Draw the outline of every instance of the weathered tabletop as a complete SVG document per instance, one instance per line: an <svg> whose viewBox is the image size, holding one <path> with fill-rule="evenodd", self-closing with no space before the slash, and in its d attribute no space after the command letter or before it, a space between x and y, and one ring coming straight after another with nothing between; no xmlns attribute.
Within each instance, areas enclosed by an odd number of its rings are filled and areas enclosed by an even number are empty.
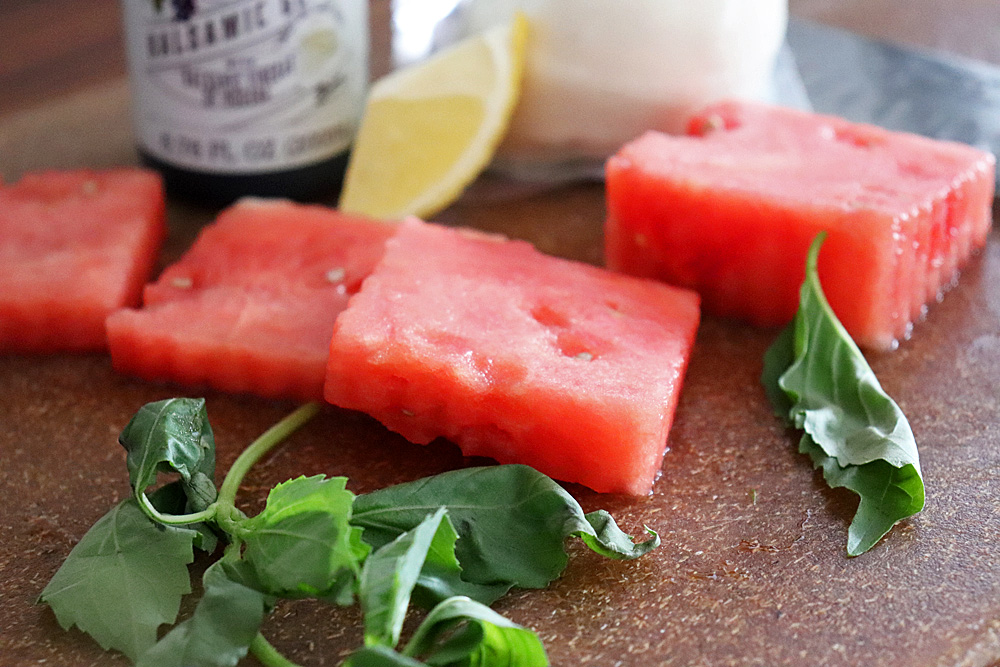
<svg viewBox="0 0 1000 667"><path fill-rule="evenodd" d="M876 373L910 418L919 443L929 498L924 513L897 527L870 553L852 560L844 555L846 528L856 502L848 492L828 490L805 458L795 453L796 438L773 417L758 382L762 354L776 333L706 318L700 330L661 475L651 497L637 499L596 494L570 486L587 510L605 507L631 532L648 523L664 537L661 549L633 563L609 562L574 547L567 574L547 591L516 592L498 604L500 611L540 632L554 665L695 665L983 667L1000 662L1000 568L996 564L1000 531L1000 420L1000 239L995 232L986 251L972 262L956 287L896 352L869 357ZM117 435L135 410L148 401L191 392L116 375L105 354L43 357L0 356L0 665L116 665L126 660L106 654L79 632L63 633L51 612L33 601L75 542L128 488ZM268 487L293 475L319 473L347 475L356 493L469 463L449 443L413 446L362 415L329 408L251 474L240 496L249 511L260 506ZM127 91L121 78L114 78L34 108L0 115L0 174L8 179L30 168L131 163L134 159L128 127ZM602 186L587 184L534 192L486 182L438 218L443 222L470 225L530 240L546 252L600 264L604 208ZM279 649L304 665L333 665L362 641L356 613L308 603L281 604L263 630ZM220 473L226 469L243 446L293 408L291 404L207 392L208 408L218 441ZM161 262L175 259L215 211L171 203L169 238Z"/></svg>

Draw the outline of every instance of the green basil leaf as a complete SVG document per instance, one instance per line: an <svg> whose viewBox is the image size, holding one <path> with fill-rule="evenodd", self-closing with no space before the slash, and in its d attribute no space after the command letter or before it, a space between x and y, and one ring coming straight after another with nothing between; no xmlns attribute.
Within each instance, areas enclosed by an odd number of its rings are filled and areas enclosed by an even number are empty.
<svg viewBox="0 0 1000 667"><path fill-rule="evenodd" d="M642 545L625 546L632 543L612 522L603 526L600 533L588 520L576 500L553 480L529 467L521 465L501 465L457 470L362 495L356 498L351 522L364 528L363 539L377 549L417 525L438 508L445 507L459 537L455 552L463 570L462 579L473 583L502 587L543 588L562 572L568 561L564 540L571 535L588 536L587 544L602 554L633 559L658 544L657 536Z"/></svg>
<svg viewBox="0 0 1000 667"><path fill-rule="evenodd" d="M119 442L127 451L126 461L132 487L137 497L154 484L158 473L178 473L188 500L187 509L194 512L204 510L215 500L217 493L214 481L215 465L215 450L214 437L207 416L204 399L177 398L146 404L136 413L120 435Z"/></svg>
<svg viewBox="0 0 1000 667"><path fill-rule="evenodd" d="M585 515L586 520L590 527L589 531L585 529L576 530L573 534L581 538L584 543L594 551L606 557L616 559L634 559L646 554L659 546L660 538L656 532L646 527L647 533L651 536L649 540L637 544L633 542L631 538L618 527L613 517L604 510L598 510Z"/></svg>
<svg viewBox="0 0 1000 667"><path fill-rule="evenodd" d="M434 538L417 580L417 584L412 597L414 602L429 609L445 599L458 595L463 595L488 605L498 599L509 590L510 586L503 584L486 585L473 583L462 579L462 569L455 552L458 537L450 520L446 516Z"/></svg>
<svg viewBox="0 0 1000 667"><path fill-rule="evenodd" d="M231 579L226 573L223 561L217 561L205 571L203 578L204 593L191 617L175 627L140 657L135 667L233 667L245 656L273 602L268 596Z"/></svg>
<svg viewBox="0 0 1000 667"><path fill-rule="evenodd" d="M267 593L288 598L317 597L343 600L345 589L349 590L360 570L360 561L369 548L360 541L360 532L349 524L354 495L345 488L346 477L329 478L319 475L311 477L302 477L279 484L270 491L265 508L261 513L243 523L240 536L244 546L243 558L239 567L243 582Z"/></svg>
<svg viewBox="0 0 1000 667"><path fill-rule="evenodd" d="M543 645L535 633L512 622L486 606L465 597L454 597L444 601L429 612L402 653L409 657L424 656L426 664L444 667L545 667L549 664Z"/></svg>
<svg viewBox="0 0 1000 667"><path fill-rule="evenodd" d="M438 541L455 545L455 532L445 518L445 512L442 508L427 517L418 525L372 553L365 562L360 579L360 601L364 612L365 640L366 645L380 644L393 647L397 644L412 593L436 535L442 534Z"/></svg>
<svg viewBox="0 0 1000 667"><path fill-rule="evenodd" d="M177 480L159 488L149 495L149 501L157 511L163 514L181 515L187 511L187 497L181 482ZM205 521L184 526L197 532L194 542L195 547L207 553L213 553L218 546L218 537L211 527Z"/></svg>
<svg viewBox="0 0 1000 667"><path fill-rule="evenodd" d="M815 467L823 469L824 479L831 488L845 487L860 496L859 507L849 527L847 550L850 556L859 555L870 549L898 521L917 512L922 508L924 500L923 483L918 469L912 465L896 467L884 460L878 460L858 466L840 466L835 457L827 456L825 452L808 434L804 434L800 442L799 451L809 455Z"/></svg>
<svg viewBox="0 0 1000 667"><path fill-rule="evenodd" d="M828 305L820 284L817 269L818 254L825 234L820 234L812 244L807 260L806 277L800 292L800 306L793 322L766 354L762 383L776 410L806 434L799 449L810 455L816 467L823 467L825 480L833 487L845 487L862 497L849 529L847 554L854 557L870 549L899 521L918 512L925 502L916 443L909 425L898 405L884 392L866 360Z"/></svg>
<svg viewBox="0 0 1000 667"><path fill-rule="evenodd" d="M774 342L765 353L763 369L761 379L765 392L774 410L775 414L785 420L789 420L794 403L778 382L781 377L795 361L795 336L796 330L794 322L783 329Z"/></svg>
<svg viewBox="0 0 1000 667"><path fill-rule="evenodd" d="M72 551L41 594L40 599L52 608L61 626L66 630L74 625L90 635L105 649L115 648L134 660L156 642L157 627L165 623L173 623L176 619L182 596L190 592L190 581L187 566L193 559L193 544L196 534L193 530L156 524L145 515L132 497L119 504L94 524Z"/></svg>
<svg viewBox="0 0 1000 667"><path fill-rule="evenodd" d="M429 665L448 667L506 667L510 665L525 667L547 667L549 663L542 643L535 633L524 628L495 625L486 621L478 621L467 625L450 638L437 650L426 659Z"/></svg>
<svg viewBox="0 0 1000 667"><path fill-rule="evenodd" d="M510 585L487 585L468 582L461 578L462 570L455 553L458 536L446 515L434 536L418 576L411 598L416 603L428 609L447 598L463 594L487 605L498 599L509 590Z"/></svg>
<svg viewBox="0 0 1000 667"><path fill-rule="evenodd" d="M343 665L343 667L425 667L425 663L403 655L388 647L379 645L367 646L354 651Z"/></svg>

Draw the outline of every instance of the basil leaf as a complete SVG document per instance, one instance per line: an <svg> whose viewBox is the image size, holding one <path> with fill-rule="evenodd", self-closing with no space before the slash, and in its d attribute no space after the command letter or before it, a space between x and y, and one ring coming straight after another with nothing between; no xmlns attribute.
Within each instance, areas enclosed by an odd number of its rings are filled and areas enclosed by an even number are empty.
<svg viewBox="0 0 1000 667"><path fill-rule="evenodd" d="M840 467L835 457L827 456L808 434L804 434L800 442L799 451L809 455L816 469L822 467L825 480L831 488L845 487L860 496L860 504L848 531L847 553L852 556L860 555L874 546L883 535L898 521L921 510L924 502L924 489L919 469L912 465L896 467L884 460L877 460L864 465Z"/></svg>
<svg viewBox="0 0 1000 667"><path fill-rule="evenodd" d="M790 414L794 404L792 400L779 383L781 377L795 361L795 339L796 329L794 318L792 323L783 330L765 353L761 381L768 399L772 406L776 415L785 420L790 420Z"/></svg>
<svg viewBox="0 0 1000 667"><path fill-rule="evenodd" d="M360 570L360 563L369 548L361 542L359 530L349 524L354 495L345 488L346 477L328 478L320 475L311 477L301 477L279 484L270 491L264 511L242 524L240 534L244 547L243 558L237 567L243 582L269 594L290 598L315 597L344 600Z"/></svg>
<svg viewBox="0 0 1000 667"><path fill-rule="evenodd" d="M425 663L403 655L388 647L379 645L374 645L361 648L352 653L348 660L344 662L343 667L425 667Z"/></svg>
<svg viewBox="0 0 1000 667"><path fill-rule="evenodd" d="M119 437L119 442L127 451L126 461L132 487L137 498L156 481L159 472L178 473L188 500L187 509L195 512L204 510L215 500L217 493L214 481L215 465L215 450L214 437L207 416L204 399L177 398L146 404L132 418Z"/></svg>
<svg viewBox="0 0 1000 667"><path fill-rule="evenodd" d="M924 491L916 444L908 422L896 403L885 393L859 349L834 314L824 296L817 272L818 255L825 233L815 238L807 257L806 277L800 292L800 306L794 320L766 353L762 383L776 411L805 432L799 450L811 456L815 467L823 467L825 481L832 487L845 487L862 497L848 533L847 555L856 556L870 549L899 521L918 512L924 505Z"/></svg>
<svg viewBox="0 0 1000 667"><path fill-rule="evenodd" d="M446 515L433 538L421 568L411 597L414 602L429 609L445 599L458 595L464 595L488 605L498 599L510 589L509 585L486 585L469 582L461 579L462 569L455 555L456 544L458 536Z"/></svg>
<svg viewBox="0 0 1000 667"><path fill-rule="evenodd" d="M90 635L105 649L114 648L134 660L156 642L157 627L176 620L182 596L191 591L187 566L193 559L193 542L197 533L190 529L154 524L143 512L132 497L119 504L94 524L72 551L41 594L40 599L52 608L61 626L66 630L74 625Z"/></svg>
<svg viewBox="0 0 1000 667"><path fill-rule="evenodd" d="M438 508L445 507L459 537L455 552L463 570L462 579L473 583L504 587L542 588L562 572L568 561L564 539L572 535L587 536L586 543L600 553L621 558L635 558L655 547L660 541L655 537L637 546L611 520L597 519L600 531L591 524L574 498L551 479L525 465L500 465L452 471L358 496L355 501L351 522L364 528L363 539L377 549L417 525Z"/></svg>
<svg viewBox="0 0 1000 667"><path fill-rule="evenodd" d="M205 571L203 578L204 593L191 617L175 627L150 649L144 653L136 663L136 667L233 667L245 656L273 602L268 596L231 579L226 573L223 561L217 561Z"/></svg>
<svg viewBox="0 0 1000 667"><path fill-rule="evenodd" d="M429 665L453 667L506 667L510 665L525 667L547 667L549 663L542 643L535 633L524 628L498 625L484 621L478 621L467 625L464 629L458 632L426 659Z"/></svg>
<svg viewBox="0 0 1000 667"><path fill-rule="evenodd" d="M413 601L429 609L445 599L458 595L463 595L488 605L498 599L509 590L510 586L502 584L487 585L468 582L461 578L462 570L455 553L458 536L447 515L435 535L417 580L417 584L412 597Z"/></svg>
<svg viewBox="0 0 1000 667"><path fill-rule="evenodd" d="M442 602L429 612L402 653L412 657L424 655L426 664L439 666L526 667L544 667L549 664L543 645L535 633L510 621L486 606L465 597L454 597Z"/></svg>
<svg viewBox="0 0 1000 667"><path fill-rule="evenodd" d="M394 647L398 641L412 592L432 544L438 534L437 541L455 545L455 532L445 518L445 512L443 508L425 518L419 525L377 550L368 557L361 572L359 596L364 613L365 645L379 644Z"/></svg>
<svg viewBox="0 0 1000 667"><path fill-rule="evenodd" d="M367 646L354 652L345 663L345 667L417 667L424 664L442 667L547 667L549 663L542 644L536 634L504 618L486 606L464 597L459 596L447 599L435 607L423 621L402 653L381 645ZM424 656L424 662L417 661L416 656Z"/></svg>
<svg viewBox="0 0 1000 667"><path fill-rule="evenodd" d="M180 515L186 512L187 498L181 482L177 480L161 487L149 495L149 501L156 510L164 514ZM194 546L207 553L213 553L218 546L218 538L216 534L208 524L204 522L186 524L185 527L196 531Z"/></svg>
<svg viewBox="0 0 1000 667"><path fill-rule="evenodd" d="M584 515L586 520L590 527L590 531L583 529L574 532L586 545L594 551L606 557L616 559L635 559L651 551L659 546L660 540L656 532L646 527L647 532L651 537L648 541L636 544L627 534L620 530L612 516L604 510L599 510Z"/></svg>

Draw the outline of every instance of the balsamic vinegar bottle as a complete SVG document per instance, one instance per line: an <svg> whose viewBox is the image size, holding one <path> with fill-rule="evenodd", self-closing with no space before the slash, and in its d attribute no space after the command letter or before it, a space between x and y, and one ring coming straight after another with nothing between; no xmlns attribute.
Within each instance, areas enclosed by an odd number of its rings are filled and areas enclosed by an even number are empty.
<svg viewBox="0 0 1000 667"><path fill-rule="evenodd" d="M361 119L368 82L368 0L123 0L134 129L142 161L161 171L170 194L222 205L244 195L284 197L300 200L335 198L340 189L349 149Z"/></svg>

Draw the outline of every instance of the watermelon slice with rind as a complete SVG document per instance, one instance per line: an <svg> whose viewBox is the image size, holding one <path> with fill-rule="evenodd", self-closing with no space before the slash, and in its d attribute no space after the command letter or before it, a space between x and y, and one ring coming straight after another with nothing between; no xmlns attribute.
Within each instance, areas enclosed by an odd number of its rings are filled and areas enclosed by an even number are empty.
<svg viewBox="0 0 1000 667"><path fill-rule="evenodd" d="M441 436L457 443L465 455L490 457L504 463L525 463L557 479L583 484L601 492L648 494L658 473L699 319L698 296L692 292L541 254L526 242L408 219L388 243L385 256L338 319L332 340L325 394L328 401L342 407L364 411L413 442L425 444Z"/></svg>

